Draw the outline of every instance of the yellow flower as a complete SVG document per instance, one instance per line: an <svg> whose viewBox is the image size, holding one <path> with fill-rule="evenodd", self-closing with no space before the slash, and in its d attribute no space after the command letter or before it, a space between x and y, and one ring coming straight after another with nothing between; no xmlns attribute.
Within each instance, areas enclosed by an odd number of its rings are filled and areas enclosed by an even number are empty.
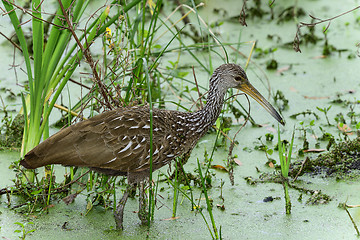
<svg viewBox="0 0 360 240"><path fill-rule="evenodd" d="M106 31L105 35L107 40L108 40L109 44L111 44L111 37L112 39L111 29L107 27L106 30Z"/></svg>
<svg viewBox="0 0 360 240"><path fill-rule="evenodd" d="M106 29L106 34L110 35L111 37L111 30L108 26Z"/></svg>
<svg viewBox="0 0 360 240"><path fill-rule="evenodd" d="M194 205L193 208L195 210L200 210L201 208L201 206L199 205Z"/></svg>

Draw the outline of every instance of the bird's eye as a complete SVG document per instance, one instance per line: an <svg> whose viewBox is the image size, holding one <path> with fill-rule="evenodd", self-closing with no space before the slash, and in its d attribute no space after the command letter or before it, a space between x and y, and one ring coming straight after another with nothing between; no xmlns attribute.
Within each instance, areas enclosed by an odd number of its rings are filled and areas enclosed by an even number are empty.
<svg viewBox="0 0 360 240"><path fill-rule="evenodd" d="M244 79L240 76L236 76L235 79L236 81L240 81Z"/></svg>

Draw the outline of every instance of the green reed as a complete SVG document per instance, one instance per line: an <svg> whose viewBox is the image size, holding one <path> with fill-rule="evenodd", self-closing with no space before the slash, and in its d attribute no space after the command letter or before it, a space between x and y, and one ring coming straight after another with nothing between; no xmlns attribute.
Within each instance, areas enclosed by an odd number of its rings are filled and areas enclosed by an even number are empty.
<svg viewBox="0 0 360 240"><path fill-rule="evenodd" d="M295 129L293 131L291 141L290 143L288 152L286 152L286 148L285 144L281 141L280 132L280 128L278 125L278 145L279 157L281 168L281 174L284 179L283 184L284 187L285 203L286 214L291 214L291 202L288 190L288 177L291 160L291 157L294 139Z"/></svg>

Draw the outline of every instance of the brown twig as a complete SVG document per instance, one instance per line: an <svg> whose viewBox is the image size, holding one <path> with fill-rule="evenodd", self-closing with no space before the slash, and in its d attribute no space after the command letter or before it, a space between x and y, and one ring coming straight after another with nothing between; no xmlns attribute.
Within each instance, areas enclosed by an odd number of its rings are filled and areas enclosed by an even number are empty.
<svg viewBox="0 0 360 240"><path fill-rule="evenodd" d="M70 31L80 49L83 53L91 69L96 83L98 84L100 92L103 97L105 101L105 103L108 109L112 109L112 104L110 104L108 97L112 98L110 94L108 93L107 89L103 84L100 79L100 77L96 69L96 67L97 63L94 63L93 59L89 51L89 47L90 47L92 43L88 43L86 40L85 49L84 47L75 33L73 25L69 18L67 14L67 12L63 5L61 0L58 0L59 5L63 13L63 15L69 27L68 28Z"/></svg>
<svg viewBox="0 0 360 240"><path fill-rule="evenodd" d="M86 89L90 90L91 88L75 80L71 78L69 78L69 81L74 83L82 87L82 88L86 88Z"/></svg>
<svg viewBox="0 0 360 240"><path fill-rule="evenodd" d="M16 48L21 52L22 52L22 50L20 46L5 35L1 32L0 31L0 35L1 35L8 41Z"/></svg>
<svg viewBox="0 0 360 240"><path fill-rule="evenodd" d="M310 161L309 157L306 157L306 158L302 163L300 168L297 174L293 180L291 181L294 182L295 182L303 170L306 163Z"/></svg>
<svg viewBox="0 0 360 240"><path fill-rule="evenodd" d="M9 190L7 187L5 188L0 189L0 195L7 194L9 192L13 192L14 193L19 192L19 190L15 188L13 190ZM14 187L16 187L15 184Z"/></svg>
<svg viewBox="0 0 360 240"><path fill-rule="evenodd" d="M8 0L4 0L9 4L10 4L15 7L12 11L16 10L14 9L16 8L20 10L24 13L29 15L34 19L36 19L52 25L60 28L61 29L66 29L70 30L70 29L64 26L59 25L55 24L52 22L47 21L41 18L37 17L32 14L32 10L29 10L20 6L15 4L14 2ZM22 23L19 24L22 25L23 25L31 21L31 19L28 20ZM10 13L11 11L9 12L4 12L3 15L6 15ZM37 8L41 6L42 2L41 2Z"/></svg>
<svg viewBox="0 0 360 240"><path fill-rule="evenodd" d="M242 8L240 12L239 21L242 26L246 26L247 28L246 17L246 0L244 0L243 3L243 4Z"/></svg>
<svg viewBox="0 0 360 240"><path fill-rule="evenodd" d="M312 23L308 23L300 22L300 24L298 25L296 34L294 38L293 44L293 48L295 51L296 52L301 52L299 45L300 45L300 29L303 27L313 27L319 24L323 23L328 22L328 24L326 28L325 27L324 32L329 28L331 21L342 16L347 14L360 8L360 6L357 6L357 7L333 17L326 19L323 20L315 17L311 15L309 15L309 17L315 20L319 20L317 21Z"/></svg>
<svg viewBox="0 0 360 240"><path fill-rule="evenodd" d="M198 84L194 68L194 66L192 66L193 73L194 79L196 86L196 87L198 94L200 100L202 96L200 93ZM202 101L200 101L200 105L202 109L203 108Z"/></svg>
<svg viewBox="0 0 360 240"><path fill-rule="evenodd" d="M60 187L56 188L52 190L52 193L55 193L63 191L63 187L64 188L76 182L91 171L90 169L76 179Z"/></svg>
<svg viewBox="0 0 360 240"><path fill-rule="evenodd" d="M27 205L26 201L25 203L23 203L16 205L12 207L11 208L11 209L15 209L21 207L25 205Z"/></svg>
<svg viewBox="0 0 360 240"><path fill-rule="evenodd" d="M234 96L239 95L245 95L246 99L247 99L249 108L248 112L248 116L245 120L245 121L238 131L235 134L233 140L232 140L230 145L229 150L227 161L229 176L232 187L233 185L234 187L233 165L233 164L230 163L233 161L232 155L233 149L235 145L235 141L236 137L240 131L241 131L248 121L250 117L250 112L251 108L250 101L247 95L242 93L234 95Z"/></svg>
<svg viewBox="0 0 360 240"><path fill-rule="evenodd" d="M344 208L350 219L356 231L358 236L360 236L360 233L358 228L354 220L351 215L346 206Z"/></svg>

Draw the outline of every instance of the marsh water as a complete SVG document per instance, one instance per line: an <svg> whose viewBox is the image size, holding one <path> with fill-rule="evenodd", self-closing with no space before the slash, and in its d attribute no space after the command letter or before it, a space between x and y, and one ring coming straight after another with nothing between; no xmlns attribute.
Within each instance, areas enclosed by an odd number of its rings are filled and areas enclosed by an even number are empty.
<svg viewBox="0 0 360 240"><path fill-rule="evenodd" d="M290 140L294 126L298 129L302 127L309 129L307 137L310 149L320 148L325 150L327 142L320 142L316 139L322 134L320 127L333 134L339 141L343 139L342 134L334 120L339 113L347 114L350 110L342 104L333 104L334 100L355 102L353 111L359 114L359 52L358 45L360 37L359 10L353 12L333 20L329 26L325 23L315 26L315 33L320 39L314 44L300 44L301 53L293 51L292 45L297 29L295 20L277 23L277 18L271 20L269 15L247 19L247 28L240 25L237 19L242 7L241 1L224 1L220 7L217 1L209 1L198 10L201 17L208 23L223 23L213 29L221 41L235 43L240 41L239 51L248 56L255 40L258 51L253 53L253 58L247 70L247 74L251 82L267 99L279 89L288 101L288 107L282 111L286 124L281 130L282 138ZM285 214L284 191L282 184L269 182L250 185L246 178L258 179L262 174L277 171L266 164L268 160L264 152L254 149L260 142L259 138L273 148L277 140L265 141L265 134L270 133L276 136L277 123L256 102L251 100L251 114L255 121L264 127L254 127L248 123L241 131L237 138L237 144L234 150L239 163L234 170L235 186L230 185L228 173L217 169L209 169L214 175L212 179L212 188L208 189L208 193L213 201L213 212L216 225L221 231L221 237L227 239L357 239L355 228L345 210L338 206L344 203L351 205L360 205L360 178L338 178L320 174L307 174L300 176L296 182L297 186L327 194L332 199L327 203L307 204L310 195L292 188L289 191L292 204L292 211L290 215ZM10 203L6 195L0 197L0 235L5 239L16 239L20 234L13 231L21 229L15 222L34 222L25 228L36 230L25 237L29 239L72 239L76 238L99 239L197 239L211 239L209 230L202 216L191 209L191 203L180 195L176 219L171 219L173 211L173 188L164 183L160 183L164 190L159 193L154 220L149 228L141 226L137 216L138 204L137 198L128 200L125 210L124 231L120 232L113 230L115 224L111 210L105 210L102 206L95 207L86 215L86 195L80 194L72 204L67 205L61 200L52 203L51 208L39 214L23 215L10 208L22 201L15 196L11 196ZM318 18L325 19L341 14L357 6L358 1L328 1L318 0L296 1L275 1L273 9L276 17L282 10L297 3L297 7L303 9L306 14L297 20L310 23L309 14ZM4 74L0 79L0 87L4 87L17 94L23 89L16 84L15 72L11 69L13 50L1 39L1 50L0 69ZM0 151L0 189L12 185L15 174L8 166L19 159L19 151ZM197 160L204 161L204 150L211 151L216 137L215 133L207 135L199 141L186 165L186 170L193 171L197 168ZM304 160L306 156L315 159L318 153L307 153L300 157L297 151L303 147L303 131L296 131L293 156L294 160ZM20 98L13 100L7 97L10 91L2 91L1 95L8 110L20 111L21 105ZM219 148L213 155L213 164L225 166L228 148ZM244 65L247 60L235 51L229 51L230 61ZM328 43L337 48L328 56L324 56L325 35L322 30L328 26L326 36ZM348 208L355 224L360 225L360 208ZM191 66L197 63L184 53L178 61L185 63L191 73ZM308 110L317 113L321 118L317 119L312 115L300 115L294 119L289 116ZM232 137L245 121L234 121L229 134ZM205 86L210 75L197 71L197 78ZM266 70L267 62L273 59L278 63L277 70ZM332 125L328 127L325 115L316 108L326 108L332 105L327 115ZM12 32L10 25L1 23L0 31L7 35ZM200 200L206 220L212 229L206 209L205 200ZM194 187L194 196L202 198L201 189ZM17 71L19 83L25 78L23 72ZM60 177L64 170L60 165L55 168ZM221 65L221 60L214 57L213 66ZM159 172L167 173L165 167L154 173L155 179ZM239 101L247 107L247 100L240 96ZM277 49L272 53L260 55L270 49ZM52 121L56 121L60 113L52 115ZM199 56L206 59L208 54L199 52ZM9 22L7 16L3 16L1 22ZM269 7L263 3L262 8L269 12ZM165 5L165 12L173 7ZM270 157L277 160L277 152ZM191 19L197 23L196 17L190 15ZM192 73L186 77L192 82ZM169 54L166 60L171 60L173 55ZM70 94L74 91L70 85ZM309 31L305 26L302 31ZM20 55L16 52L19 63ZM350 138L357 137L354 133Z"/></svg>

